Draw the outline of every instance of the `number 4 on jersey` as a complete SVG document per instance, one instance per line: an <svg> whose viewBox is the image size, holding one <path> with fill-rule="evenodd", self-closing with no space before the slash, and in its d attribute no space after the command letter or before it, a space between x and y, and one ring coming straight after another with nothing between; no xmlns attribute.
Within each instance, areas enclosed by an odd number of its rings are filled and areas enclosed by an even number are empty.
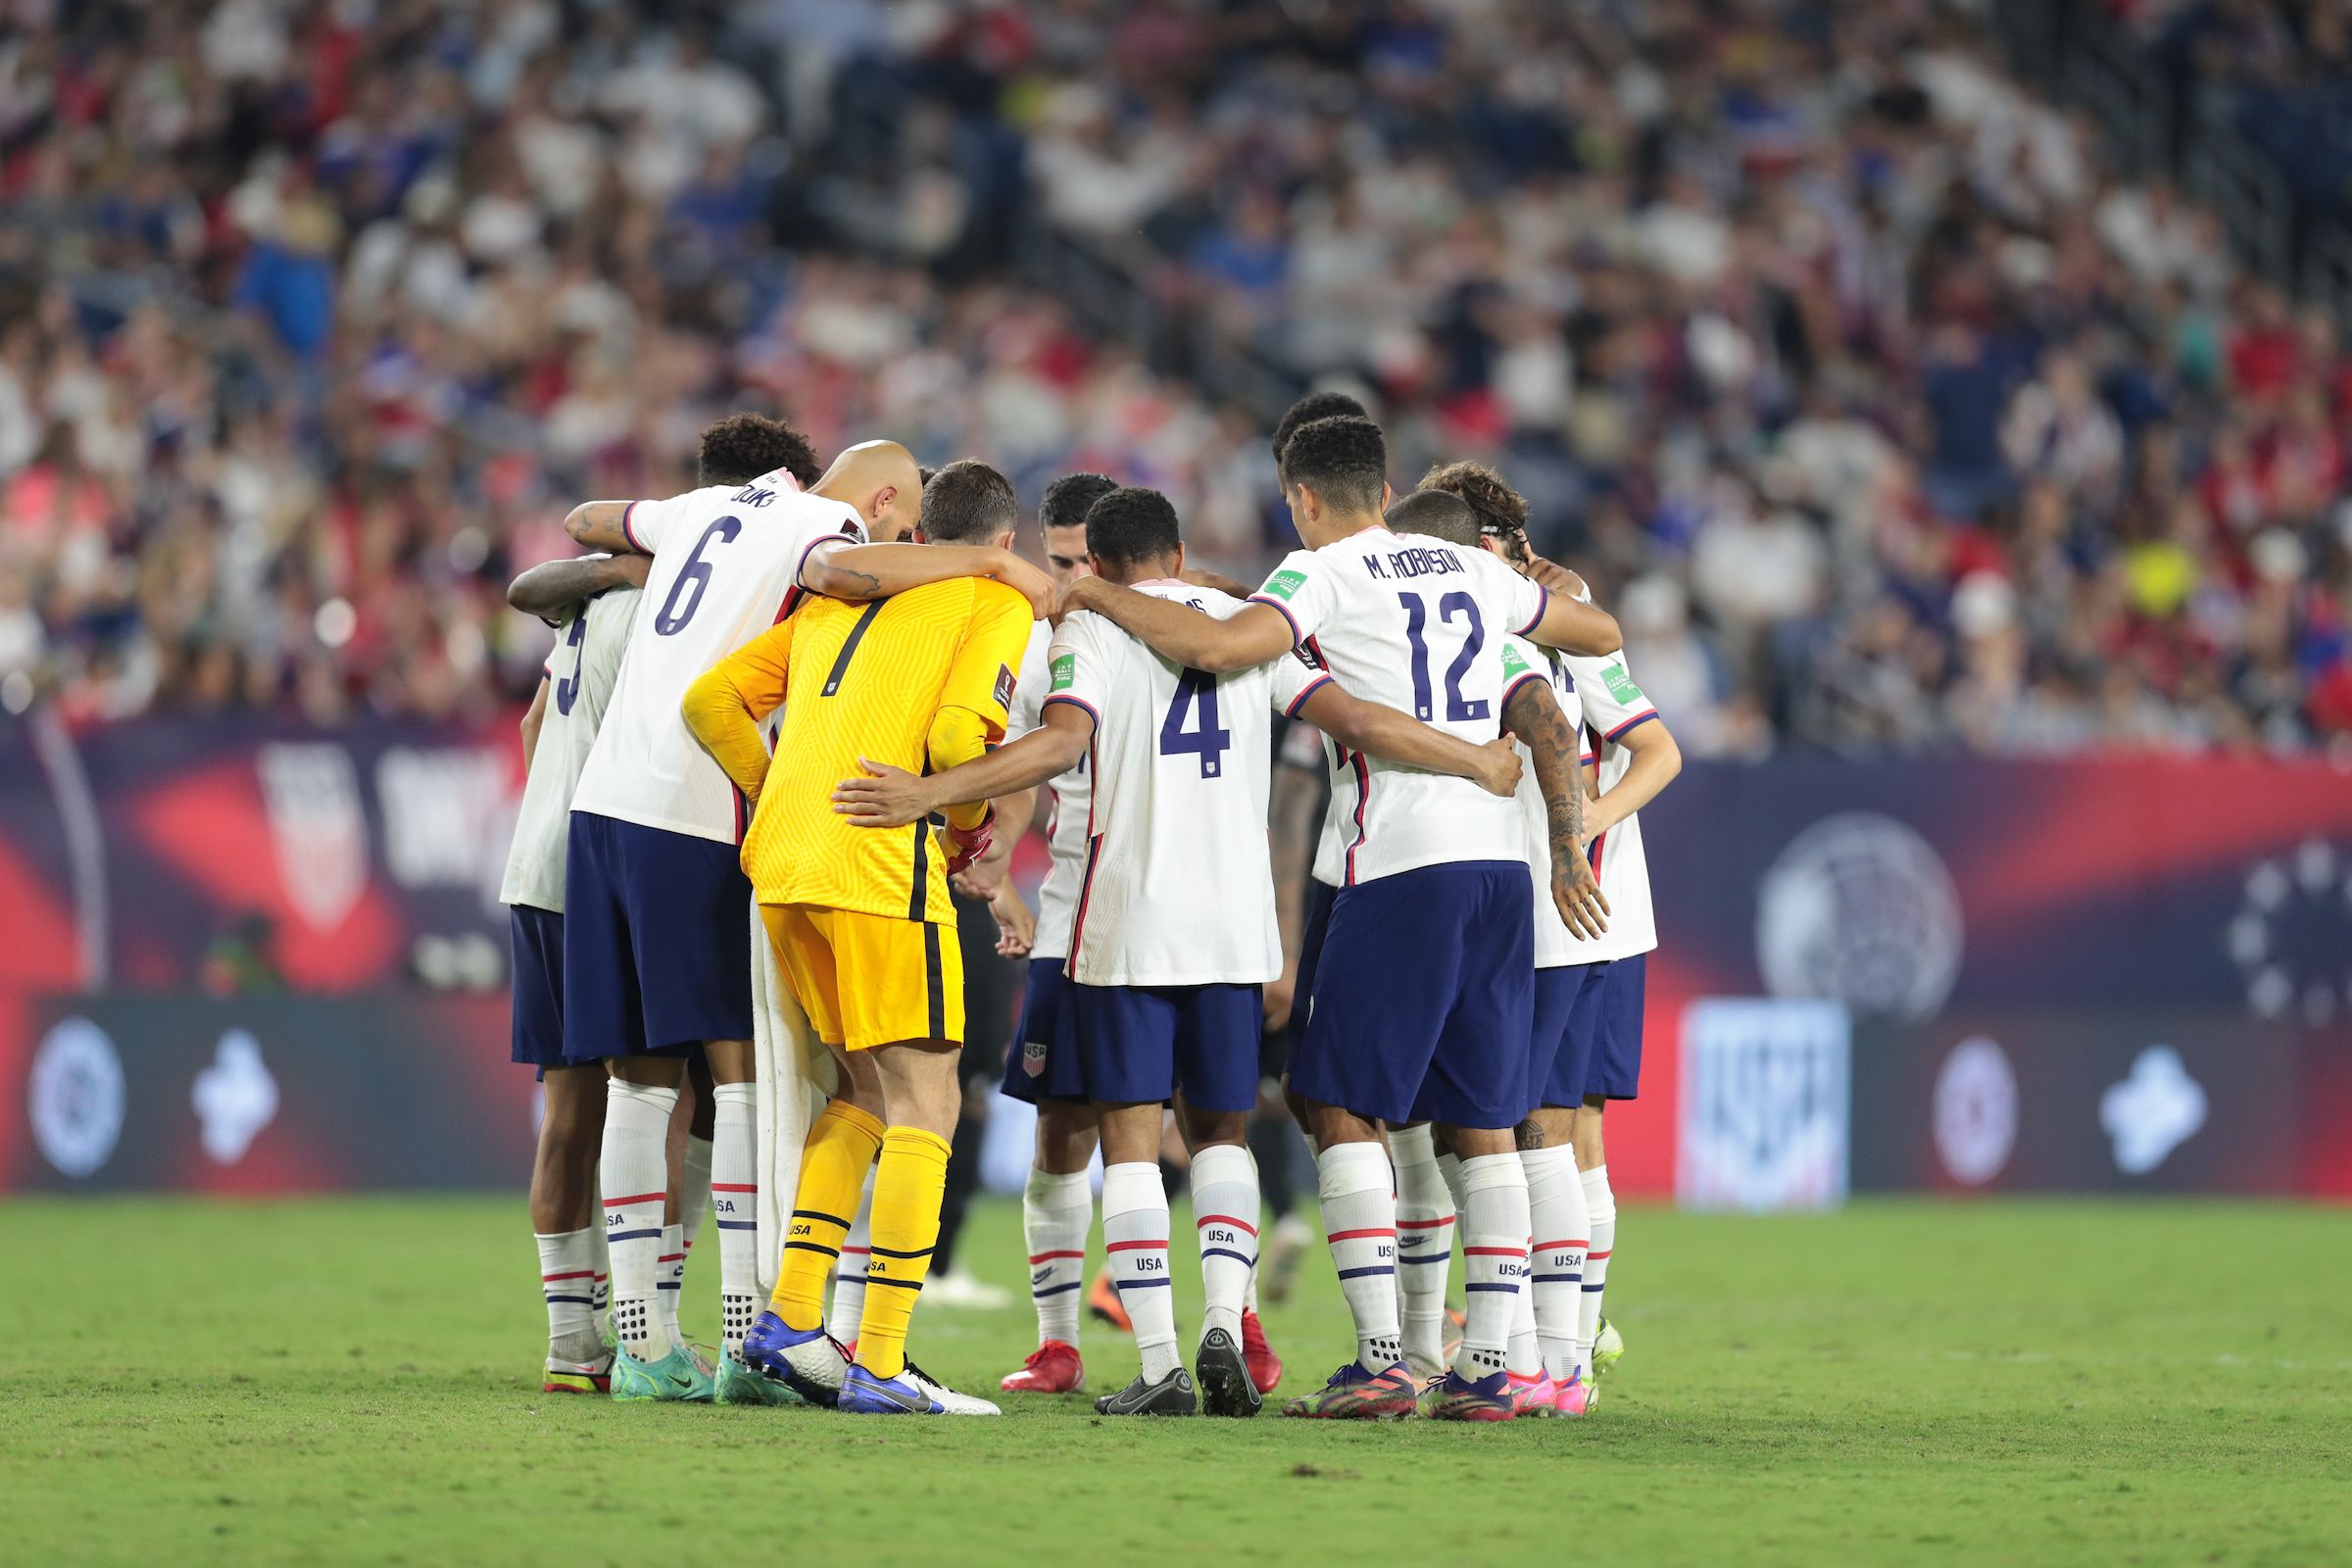
<svg viewBox="0 0 2352 1568"><path fill-rule="evenodd" d="M1159 736L1158 752L1164 756L1195 754L1199 759L1201 778L1221 777L1221 755L1231 747L1232 732L1219 724L1217 676L1190 667L1181 672L1176 695L1166 713ZM1198 708L1199 728L1186 727Z"/></svg>

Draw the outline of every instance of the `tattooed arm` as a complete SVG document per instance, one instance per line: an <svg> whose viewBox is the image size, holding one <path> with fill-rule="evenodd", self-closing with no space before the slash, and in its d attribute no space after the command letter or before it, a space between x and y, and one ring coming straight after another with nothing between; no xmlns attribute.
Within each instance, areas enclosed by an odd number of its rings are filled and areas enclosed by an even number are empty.
<svg viewBox="0 0 2352 1568"><path fill-rule="evenodd" d="M1588 939L1599 937L1606 928L1607 906L1582 849L1584 793L1576 737L1548 684L1541 679L1523 679L1511 693L1504 707L1504 723L1531 751L1538 784L1544 801L1551 861L1550 885L1555 906L1572 934Z"/></svg>

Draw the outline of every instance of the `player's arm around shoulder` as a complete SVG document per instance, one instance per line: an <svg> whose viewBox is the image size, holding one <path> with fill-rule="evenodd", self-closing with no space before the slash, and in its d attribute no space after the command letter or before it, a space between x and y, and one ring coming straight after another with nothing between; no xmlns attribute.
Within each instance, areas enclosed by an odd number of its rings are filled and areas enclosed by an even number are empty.
<svg viewBox="0 0 2352 1568"><path fill-rule="evenodd" d="M787 688L794 624L788 620L768 629L704 672L690 685L681 704L681 714L688 727L747 798L757 800L770 760L759 724L783 702Z"/></svg>
<svg viewBox="0 0 2352 1568"><path fill-rule="evenodd" d="M1389 762L1469 779L1494 795L1508 796L1516 790L1523 764L1507 735L1479 746L1429 726L1398 710L1352 696L1333 678L1324 675L1301 693L1290 710L1346 747Z"/></svg>
<svg viewBox="0 0 2352 1568"><path fill-rule="evenodd" d="M1060 612L1093 611L1182 666L1217 673L1262 664L1290 651L1297 639L1290 617L1278 609L1254 600L1230 616L1207 615L1182 602L1148 594L1090 575L1076 578L1062 590Z"/></svg>
<svg viewBox="0 0 2352 1568"><path fill-rule="evenodd" d="M506 594L511 608L554 623L574 608L609 591L643 587L651 564L650 558L641 555L601 553L542 563L515 576Z"/></svg>
<svg viewBox="0 0 2352 1568"><path fill-rule="evenodd" d="M864 602L960 578L982 579L1010 592L1024 605L1023 623L1046 615L1052 609L1055 590L1049 575L1011 552L992 546L852 542L846 534L841 542L809 553L799 567L798 584L808 592L851 602Z"/></svg>

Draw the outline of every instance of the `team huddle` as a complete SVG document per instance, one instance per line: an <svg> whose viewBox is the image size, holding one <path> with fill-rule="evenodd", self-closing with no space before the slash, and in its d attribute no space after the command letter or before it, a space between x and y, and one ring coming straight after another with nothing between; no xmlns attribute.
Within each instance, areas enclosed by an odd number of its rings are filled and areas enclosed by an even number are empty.
<svg viewBox="0 0 2352 1568"><path fill-rule="evenodd" d="M1040 1108L1023 1219L1040 1346L1004 1391L1064 1394L1084 1387L1077 1324L1099 1150L1104 1251L1141 1370L1096 1405L1103 1415L1256 1415L1280 1372L1256 1317L1261 1188L1244 1127L1276 1073L1315 1158L1325 1240L1355 1330L1354 1355L1286 1416L1480 1420L1586 1413L1616 1348L1600 1308L1616 1223L1601 1144L1602 1107L1638 1090L1644 953L1655 944L1637 813L1680 768L1673 740L1626 670L1618 628L1576 577L1533 554L1523 502L1491 468L1454 463L1396 497L1382 432L1350 399L1317 393L1286 414L1273 448L1300 544L1256 589L1187 569L1179 517L1165 496L1081 473L1049 486L1040 519L1050 574L1013 554L1020 506L1002 473L968 459L927 475L893 442L853 446L821 471L806 440L780 422L737 415L705 432L699 488L666 501L585 503L566 528L598 554L531 568L510 594L561 632L525 728L529 771L505 889L515 935L514 1057L541 1069L547 1105L530 1198L551 1333L544 1387L635 1398L814 1403L853 1413L998 1414L907 1359L907 1334L939 1236L966 1019L952 880L1001 863L1050 789L1050 867L1033 919L1007 881L987 875L1004 951L1030 960L1004 1090ZM772 1291L760 1301L753 977L755 920L836 1077L807 1135ZM1159 1161L1168 1111L1186 1148L1204 1307L1188 1362L1173 1304L1170 1207ZM1331 793L1305 887L1280 875L1267 828L1277 774L1324 773ZM720 1251L723 1344L708 1352L679 1334L676 1301L708 1188ZM1464 1273L1458 1346L1445 1301L1457 1231Z"/></svg>

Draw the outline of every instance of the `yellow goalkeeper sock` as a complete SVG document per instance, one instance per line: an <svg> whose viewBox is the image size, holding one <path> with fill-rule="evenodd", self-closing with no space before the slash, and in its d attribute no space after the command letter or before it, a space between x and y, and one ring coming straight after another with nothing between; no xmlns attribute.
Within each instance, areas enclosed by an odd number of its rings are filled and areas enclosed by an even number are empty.
<svg viewBox="0 0 2352 1568"><path fill-rule="evenodd" d="M905 1368L905 1343L917 1297L925 1280L938 1237L950 1143L930 1132L895 1125L884 1136L874 1188L866 1302L858 1339L858 1361L880 1379L899 1376Z"/></svg>
<svg viewBox="0 0 2352 1568"><path fill-rule="evenodd" d="M825 1286L859 1202L864 1182L885 1131L878 1118L843 1101L834 1100L812 1125L806 1142L797 1191L770 1306L790 1329L804 1331L823 1325ZM858 1325L848 1325L852 1338L858 1334Z"/></svg>

